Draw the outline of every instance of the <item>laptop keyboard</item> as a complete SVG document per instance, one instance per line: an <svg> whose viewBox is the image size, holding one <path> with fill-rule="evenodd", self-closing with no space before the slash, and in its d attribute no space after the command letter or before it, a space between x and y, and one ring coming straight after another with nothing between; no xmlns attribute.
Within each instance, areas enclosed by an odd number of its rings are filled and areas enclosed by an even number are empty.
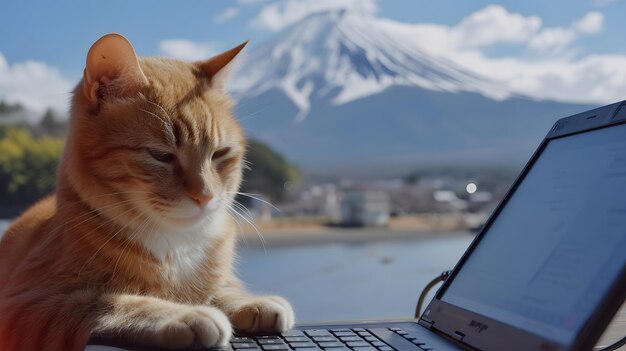
<svg viewBox="0 0 626 351"><path fill-rule="evenodd" d="M397 351L366 329L362 328L336 328L332 329L321 329L293 330L285 332L280 335L268 336L246 336L235 337L230 340L231 349L235 351L286 351L290 350L301 351L315 351L319 350L328 351ZM399 328L390 328L388 329L410 341L423 350L433 350L429 346L422 342L417 340L417 338Z"/></svg>

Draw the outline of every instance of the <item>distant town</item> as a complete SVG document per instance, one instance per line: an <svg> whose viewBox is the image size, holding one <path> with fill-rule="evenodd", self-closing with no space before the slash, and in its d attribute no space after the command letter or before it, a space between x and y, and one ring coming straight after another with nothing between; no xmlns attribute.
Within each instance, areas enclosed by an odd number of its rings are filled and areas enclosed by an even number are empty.
<svg viewBox="0 0 626 351"><path fill-rule="evenodd" d="M248 199L246 206L249 210L248 216L252 216L257 224L272 231L283 229L311 228L317 225L332 227L384 227L401 230L479 230L505 194L513 180L514 170L507 171L487 169L470 172L444 170L432 172L417 172L404 178L366 181L355 181L348 179L340 179L336 181L309 182L294 186L286 183L288 190L284 200L279 203L271 204L261 199Z"/></svg>

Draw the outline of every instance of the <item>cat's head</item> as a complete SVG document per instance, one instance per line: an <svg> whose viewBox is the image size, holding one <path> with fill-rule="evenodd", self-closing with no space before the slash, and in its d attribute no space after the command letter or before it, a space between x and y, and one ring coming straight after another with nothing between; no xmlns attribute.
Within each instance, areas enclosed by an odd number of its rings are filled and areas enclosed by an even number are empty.
<svg viewBox="0 0 626 351"><path fill-rule="evenodd" d="M240 184L245 150L245 137L233 114L233 104L223 89L224 75L228 65L243 48L245 43L207 60L190 63L164 58L138 58L128 40L119 34L109 34L96 41L89 51L83 79L75 89L72 104L70 132L62 167L60 185L70 186L86 203L111 220L133 227L157 225L179 228L195 226L220 215L231 205Z"/></svg>

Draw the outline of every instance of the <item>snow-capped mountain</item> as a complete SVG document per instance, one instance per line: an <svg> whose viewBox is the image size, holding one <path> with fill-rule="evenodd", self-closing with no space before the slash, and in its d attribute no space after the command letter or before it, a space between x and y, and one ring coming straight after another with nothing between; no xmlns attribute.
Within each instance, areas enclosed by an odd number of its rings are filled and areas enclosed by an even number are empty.
<svg viewBox="0 0 626 351"><path fill-rule="evenodd" d="M280 32L268 41L251 50L233 77L229 88L240 99L239 116L249 134L270 144L307 172L326 173L366 170L370 172L410 169L422 163L470 162L488 163L512 159L518 163L529 155L553 122L559 117L584 110L587 106L535 100L516 94L505 86L473 73L443 58L428 54L410 39L410 25L346 12L327 12L313 15Z"/></svg>
<svg viewBox="0 0 626 351"><path fill-rule="evenodd" d="M310 16L298 24L281 32L268 43L250 52L241 71L236 76L232 89L246 99L274 89L282 90L299 109L297 120L304 119L310 110L312 99L329 99L333 105L340 105L381 92L392 86L412 86L438 91L458 92L462 91L477 92L492 99L501 100L510 96L510 91L505 87L471 73L440 57L433 57L417 47L415 43L398 35L402 24L342 11L321 13Z"/></svg>

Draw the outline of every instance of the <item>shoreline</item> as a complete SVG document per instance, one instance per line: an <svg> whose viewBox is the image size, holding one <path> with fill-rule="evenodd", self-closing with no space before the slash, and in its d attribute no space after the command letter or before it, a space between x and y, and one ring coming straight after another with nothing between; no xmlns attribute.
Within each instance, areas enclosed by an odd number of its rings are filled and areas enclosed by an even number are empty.
<svg viewBox="0 0 626 351"><path fill-rule="evenodd" d="M395 230L387 228L358 228L354 229L336 228L331 228L323 232L301 232L297 233L279 232L275 232L261 233L263 241L256 232L244 232L238 236L238 244L242 247L250 248L267 247L315 246L336 244L359 245L375 242L393 242L412 241L420 239L437 239L459 237L473 237L477 233L466 230Z"/></svg>

